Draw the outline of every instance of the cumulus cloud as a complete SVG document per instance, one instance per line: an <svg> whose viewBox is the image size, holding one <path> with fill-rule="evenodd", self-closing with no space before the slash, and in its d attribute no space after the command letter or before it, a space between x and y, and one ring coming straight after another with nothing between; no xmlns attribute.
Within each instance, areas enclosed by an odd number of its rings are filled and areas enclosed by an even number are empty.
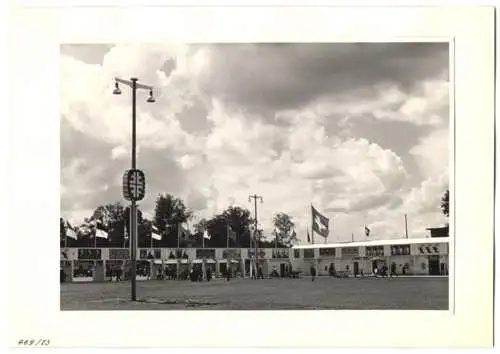
<svg viewBox="0 0 500 354"><path fill-rule="evenodd" d="M301 240L306 241L305 231L310 227L310 203L331 217L331 241L363 237L364 224L370 224L375 238L400 237L403 213L411 215L410 231L416 235L427 227L442 221L438 203L447 180L447 130L448 115L447 47L442 44L387 44L183 45L114 45L98 60L87 51L65 50L61 57L61 105L62 215L81 216L101 203L121 200L121 174L129 167L130 135L130 90L122 86L123 96L111 96L114 76L124 77L137 76L141 82L154 85L158 103L151 105L143 104L148 92L139 93L137 112L138 167L145 170L148 183L147 195L140 207L151 214L157 193L172 193L184 199L199 217L208 217L232 204L253 208L247 201L249 194L256 193L264 197L264 203L259 205L259 219L266 233L272 231L272 218L276 212L287 212L294 218ZM407 137L398 139L388 129L402 129L404 125Z"/></svg>

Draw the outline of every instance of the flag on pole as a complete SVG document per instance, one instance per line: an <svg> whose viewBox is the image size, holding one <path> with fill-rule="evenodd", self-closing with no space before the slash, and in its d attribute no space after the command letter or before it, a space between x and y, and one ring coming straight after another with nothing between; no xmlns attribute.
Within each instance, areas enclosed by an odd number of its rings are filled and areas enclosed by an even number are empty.
<svg viewBox="0 0 500 354"><path fill-rule="evenodd" d="M365 234L368 238L370 235L370 231L371 231L365 224Z"/></svg>
<svg viewBox="0 0 500 354"><path fill-rule="evenodd" d="M152 227L151 238L157 240L161 240L162 238L162 236L160 232L156 226L154 225L152 225Z"/></svg>
<svg viewBox="0 0 500 354"><path fill-rule="evenodd" d="M206 229L205 229L203 233L203 238L206 239L210 240L211 238L211 236Z"/></svg>
<svg viewBox="0 0 500 354"><path fill-rule="evenodd" d="M66 235L64 236L71 238L75 240L77 240L77 234L75 230L70 224L67 220L66 225Z"/></svg>
<svg viewBox="0 0 500 354"><path fill-rule="evenodd" d="M234 241L236 241L236 233L234 232L229 224L227 224L226 232L227 234L227 246L229 249L229 241L230 239Z"/></svg>
<svg viewBox="0 0 500 354"><path fill-rule="evenodd" d="M178 223L178 249L180 246L180 240L181 238L185 240L187 235L188 235L188 231L183 225L183 223Z"/></svg>
<svg viewBox="0 0 500 354"><path fill-rule="evenodd" d="M88 224L83 224L78 227L79 232L83 234L85 236L89 236L89 235L91 232L91 230Z"/></svg>
<svg viewBox="0 0 500 354"><path fill-rule="evenodd" d="M313 224L312 231L317 233L318 234L323 237L328 237L329 231L329 219L320 213L312 206L311 205L312 211L312 220Z"/></svg>
<svg viewBox="0 0 500 354"><path fill-rule="evenodd" d="M96 233L95 235L97 239L97 237L107 239L108 237L108 233L105 231L99 228L96 228Z"/></svg>
<svg viewBox="0 0 500 354"><path fill-rule="evenodd" d="M128 239L128 235L125 221L124 223L123 236L123 248L127 247L126 246L126 242Z"/></svg>

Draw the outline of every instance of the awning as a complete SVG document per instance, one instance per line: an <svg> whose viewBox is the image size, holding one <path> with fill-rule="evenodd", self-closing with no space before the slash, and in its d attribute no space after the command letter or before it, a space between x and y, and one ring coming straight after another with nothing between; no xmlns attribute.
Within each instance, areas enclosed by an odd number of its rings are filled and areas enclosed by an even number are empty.
<svg viewBox="0 0 500 354"><path fill-rule="evenodd" d="M238 260L231 260L231 263L238 264L241 262Z"/></svg>

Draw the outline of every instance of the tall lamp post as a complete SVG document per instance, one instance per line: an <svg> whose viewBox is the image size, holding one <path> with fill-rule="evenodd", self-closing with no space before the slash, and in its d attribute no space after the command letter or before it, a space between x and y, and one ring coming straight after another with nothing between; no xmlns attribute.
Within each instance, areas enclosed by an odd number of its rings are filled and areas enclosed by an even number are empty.
<svg viewBox="0 0 500 354"><path fill-rule="evenodd" d="M118 78L115 78L115 87L113 91L113 95L121 95L119 84L122 84L128 86L132 89L132 141L131 164L131 171L136 171L136 94L138 89L149 90L149 95L146 102L151 103L155 102L153 95L153 88L150 86L139 84L137 78L131 78L130 80L126 80ZM130 251L132 272L131 277L131 300L136 302L136 275L137 267L136 269L137 253L137 206L136 201L143 198L137 198L131 197L130 216ZM139 187L136 180L135 184L136 192Z"/></svg>

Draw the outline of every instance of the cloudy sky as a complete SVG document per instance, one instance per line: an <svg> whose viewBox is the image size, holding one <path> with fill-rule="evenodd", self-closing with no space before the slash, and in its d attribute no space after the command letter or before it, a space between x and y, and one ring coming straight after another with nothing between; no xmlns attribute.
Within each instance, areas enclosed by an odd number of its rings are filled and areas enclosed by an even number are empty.
<svg viewBox="0 0 500 354"><path fill-rule="evenodd" d="M171 193L183 199L199 218L208 217L230 205L239 205L254 210L247 195L255 193L263 196L264 203L259 205L259 218L265 231L271 231L273 213L286 212L294 218L300 238L306 242L305 229L310 226L310 203L331 218L329 241L363 240L365 222L371 229L373 239L398 238L404 236L404 213L408 214L409 237L420 237L426 234L425 227L444 225L446 221L440 210L440 199L448 184L449 88L448 45L439 43L386 43L345 44L312 44L136 45L63 45L61 51L61 214L76 223L90 215L98 204L123 200L121 193L122 173L130 167L131 93L125 86L121 96L111 95L115 77L138 77L141 82L155 87L157 104L146 104L147 92L140 92L138 98L138 167L145 171L148 183L146 197L140 207L151 216L157 193Z"/></svg>

